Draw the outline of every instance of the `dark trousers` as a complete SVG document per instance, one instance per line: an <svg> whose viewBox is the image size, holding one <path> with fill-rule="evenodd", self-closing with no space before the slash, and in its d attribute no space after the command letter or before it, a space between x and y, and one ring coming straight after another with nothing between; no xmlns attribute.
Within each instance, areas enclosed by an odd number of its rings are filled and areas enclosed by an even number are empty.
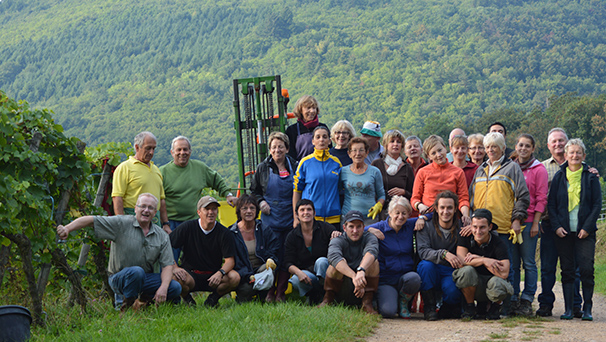
<svg viewBox="0 0 606 342"><path fill-rule="evenodd" d="M562 274L562 284L575 283L577 266L580 274L580 279L583 287L594 287L594 262L596 237L595 232L589 234L589 236L583 239L579 239L576 232L572 232L563 238L555 237L555 244L559 255Z"/></svg>
<svg viewBox="0 0 606 342"><path fill-rule="evenodd" d="M552 230L551 224L549 220L543 220L541 224L543 232L540 237L540 249L541 271L541 285L542 291L538 298L539 305L545 305L552 308L555 300L555 295L552 291L556 281L556 273L558 257L558 253L555 242L558 238ZM578 271L575 282L574 307L581 307L582 299L580 295L580 284Z"/></svg>

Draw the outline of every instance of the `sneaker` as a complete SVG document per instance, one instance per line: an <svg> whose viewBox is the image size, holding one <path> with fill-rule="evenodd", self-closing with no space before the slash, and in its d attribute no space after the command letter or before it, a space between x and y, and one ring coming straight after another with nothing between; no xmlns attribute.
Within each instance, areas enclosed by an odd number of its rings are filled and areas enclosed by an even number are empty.
<svg viewBox="0 0 606 342"><path fill-rule="evenodd" d="M552 307L550 306L545 305L541 304L536 312L536 315L542 317L548 317L552 316Z"/></svg>
<svg viewBox="0 0 606 342"><path fill-rule="evenodd" d="M532 316L533 313L532 308L532 304L530 301L522 299L520 302L518 307L516 311L515 310L515 315L522 316Z"/></svg>
<svg viewBox="0 0 606 342"><path fill-rule="evenodd" d="M212 292L207 298L204 303L205 306L210 307L216 307L220 304L218 302L221 296L216 293L217 292Z"/></svg>
<svg viewBox="0 0 606 342"><path fill-rule="evenodd" d="M490 304L490 307L486 316L486 319L489 320L497 320L501 318L501 304L498 304L493 302L493 303Z"/></svg>
<svg viewBox="0 0 606 342"><path fill-rule="evenodd" d="M474 303L469 303L464 306L463 314L462 312L461 317L461 319L473 319L476 315L476 307Z"/></svg>
<svg viewBox="0 0 606 342"><path fill-rule="evenodd" d="M577 307L573 308L573 314L574 318L582 318L583 316L583 312L580 307Z"/></svg>

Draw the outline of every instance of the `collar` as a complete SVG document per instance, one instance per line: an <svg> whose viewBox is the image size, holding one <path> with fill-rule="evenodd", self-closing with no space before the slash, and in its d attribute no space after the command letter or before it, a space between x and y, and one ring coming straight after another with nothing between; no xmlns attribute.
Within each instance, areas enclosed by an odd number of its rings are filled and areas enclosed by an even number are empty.
<svg viewBox="0 0 606 342"><path fill-rule="evenodd" d="M215 221L215 222L212 229L210 231L204 230L201 224L201 220L200 218L197 220L199 227L204 234L207 235L213 232L217 224L217 221Z"/></svg>
<svg viewBox="0 0 606 342"><path fill-rule="evenodd" d="M325 161L331 158L329 157L331 156L328 149L322 150L318 150L315 148L314 147L314 152L313 154L316 159L320 161Z"/></svg>
<svg viewBox="0 0 606 342"><path fill-rule="evenodd" d="M147 166L145 167L150 167L150 168L154 166L153 160L149 162L149 165L140 161L133 156L129 156L129 161L130 161L134 164L139 164Z"/></svg>

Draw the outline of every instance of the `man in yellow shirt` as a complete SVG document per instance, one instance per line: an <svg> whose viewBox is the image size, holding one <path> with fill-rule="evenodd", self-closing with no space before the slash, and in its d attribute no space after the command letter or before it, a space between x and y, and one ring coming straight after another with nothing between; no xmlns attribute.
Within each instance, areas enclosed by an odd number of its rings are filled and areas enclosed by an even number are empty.
<svg viewBox="0 0 606 342"><path fill-rule="evenodd" d="M112 195L114 211L116 215L134 214L134 210L138 196L143 193L150 193L160 199L159 205L161 225L166 232L170 234L170 229L166 212L165 196L161 174L158 168L151 160L154 154L156 146L156 137L150 132L145 131L136 135L134 142L135 155L130 157L119 165L116 169L113 176L113 186Z"/></svg>

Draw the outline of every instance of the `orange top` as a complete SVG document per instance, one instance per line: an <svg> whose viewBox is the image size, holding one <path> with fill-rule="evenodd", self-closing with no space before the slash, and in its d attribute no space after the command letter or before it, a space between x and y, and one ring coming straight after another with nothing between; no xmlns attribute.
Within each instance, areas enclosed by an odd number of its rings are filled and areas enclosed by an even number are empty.
<svg viewBox="0 0 606 342"><path fill-rule="evenodd" d="M463 170L449 163L442 165L438 165L433 162L419 170L415 178L411 200L411 204L414 208L416 203L420 202L430 207L434 204L435 199L439 193L445 190L449 190L457 194L459 198L459 209L465 206L470 207L469 197L466 179Z"/></svg>

